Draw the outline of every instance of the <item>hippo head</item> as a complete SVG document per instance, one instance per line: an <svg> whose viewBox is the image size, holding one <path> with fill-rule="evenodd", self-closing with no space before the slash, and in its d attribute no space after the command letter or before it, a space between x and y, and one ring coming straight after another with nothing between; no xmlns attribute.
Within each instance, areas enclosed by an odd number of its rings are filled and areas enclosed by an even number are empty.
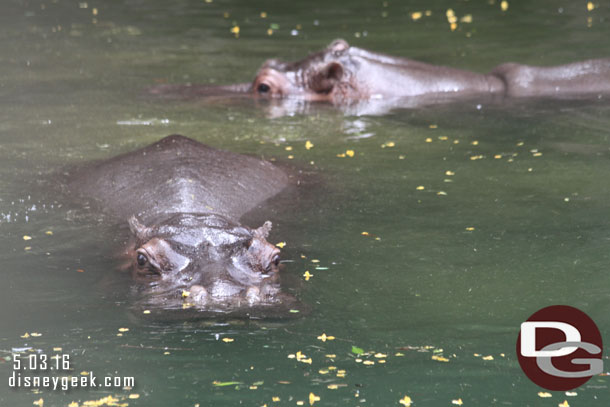
<svg viewBox="0 0 610 407"><path fill-rule="evenodd" d="M352 98L357 89L352 82L353 62L349 55L350 45L345 41L340 39L332 42L327 48L304 59L293 63L287 63L276 60L269 60L265 62L259 71L251 86L251 92L260 97L269 98L295 98L313 101L334 101Z"/></svg>
<svg viewBox="0 0 610 407"><path fill-rule="evenodd" d="M274 294L279 291L279 249L267 242L266 238L271 230L271 222L267 221L257 229L249 229L217 214L179 213L148 226L142 224L134 216L129 219L130 229L135 237L133 247L128 251L131 261L134 279L142 284L145 294L150 294L149 302L159 305L182 304L206 309L213 308L233 308L237 306L260 305L274 302Z"/></svg>

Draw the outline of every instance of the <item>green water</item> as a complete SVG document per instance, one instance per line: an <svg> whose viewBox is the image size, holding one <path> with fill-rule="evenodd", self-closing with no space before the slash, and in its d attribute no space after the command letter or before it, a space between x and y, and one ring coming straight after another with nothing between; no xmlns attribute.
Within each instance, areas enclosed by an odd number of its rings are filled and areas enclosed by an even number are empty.
<svg viewBox="0 0 610 407"><path fill-rule="evenodd" d="M589 12L584 2L561 1L511 2L506 12L488 1L418 2L289 2L120 0L116 1L13 0L0 5L0 406L28 406L42 398L45 406L63 406L113 396L132 406L282 406L309 405L310 392L321 399L313 405L394 406L407 394L417 406L449 406L460 398L466 406L555 406L567 398L571 406L607 406L610 400L607 376L595 376L572 397L555 391L552 398L539 398L539 389L522 374L514 350L520 323L541 307L563 303L581 308L596 321L604 338L610 338L609 247L610 104L604 100L561 102L509 102L477 107L477 101L417 109L399 109L382 116L351 116L325 105L308 106L308 113L274 117L273 106L248 102L212 104L194 100L156 100L145 96L144 88L159 83L228 83L249 81L265 58L297 59L341 36L355 46L483 72L507 60L533 64L552 64L610 55L610 11L603 5ZM293 321L154 324L129 314L129 278L117 272L112 250L125 234L39 185L53 172L68 165L111 156L146 145L172 133L180 133L219 148L258 155L312 171L315 183L296 200L258 215L273 220L272 242L285 241L286 275L303 282L297 288L312 314ZM70 355L75 375L92 370L96 376L134 376L135 388L32 392L8 387L11 349L23 347ZM474 20L451 31L445 15L447 7ZM430 9L433 15L412 22L409 13ZM238 40L229 31L234 24L241 28ZM361 357L351 352L354 346L370 354ZM324 333L336 339L324 341L317 338ZM336 157L352 149L354 157ZM301 275L307 271L314 276L307 282ZM301 361L288 357L301 351Z"/></svg>

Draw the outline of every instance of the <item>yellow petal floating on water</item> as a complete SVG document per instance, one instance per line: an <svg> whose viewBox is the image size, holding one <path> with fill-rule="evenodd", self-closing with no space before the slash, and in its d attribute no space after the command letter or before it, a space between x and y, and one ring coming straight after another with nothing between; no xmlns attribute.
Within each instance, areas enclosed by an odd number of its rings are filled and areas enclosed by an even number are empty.
<svg viewBox="0 0 610 407"><path fill-rule="evenodd" d="M430 143L433 141L432 138L427 138L426 137L425 142Z"/></svg>
<svg viewBox="0 0 610 407"><path fill-rule="evenodd" d="M452 400L452 404L457 405L461 405L459 406L463 405L463 402L461 398L457 399Z"/></svg>
<svg viewBox="0 0 610 407"><path fill-rule="evenodd" d="M592 11L595 7L594 3L590 2L588 2L587 5L587 9L588 11Z"/></svg>
<svg viewBox="0 0 610 407"><path fill-rule="evenodd" d="M260 13L260 17L263 18L267 18L267 13L263 11L263 12Z"/></svg>
<svg viewBox="0 0 610 407"><path fill-rule="evenodd" d="M419 20L422 16L423 15L421 11L420 13L419 11L417 12L412 12L411 15L412 20L415 21Z"/></svg>
<svg viewBox="0 0 610 407"><path fill-rule="evenodd" d="M39 337L43 335L40 333L33 332L32 334L31 332L31 336L34 337Z"/></svg>
<svg viewBox="0 0 610 407"><path fill-rule="evenodd" d="M223 342L228 343L234 342L234 340L235 339L226 337L222 339Z"/></svg>
<svg viewBox="0 0 610 407"><path fill-rule="evenodd" d="M285 242L280 242L275 245L280 248L284 248L286 246L286 242L284 241Z"/></svg>
<svg viewBox="0 0 610 407"><path fill-rule="evenodd" d="M476 229L473 227L466 227L465 230L468 231L473 231Z"/></svg>
<svg viewBox="0 0 610 407"><path fill-rule="evenodd" d="M140 395L136 393L133 393L128 396L130 400L131 399L137 399L141 396Z"/></svg>
<svg viewBox="0 0 610 407"><path fill-rule="evenodd" d="M493 356L491 355L487 355L489 356L484 356L482 359L487 361L494 360Z"/></svg>
<svg viewBox="0 0 610 407"><path fill-rule="evenodd" d="M537 393L539 397L544 398L548 398L552 397L552 394L548 392L539 392Z"/></svg>
<svg viewBox="0 0 610 407"><path fill-rule="evenodd" d="M379 359L384 358L388 357L387 356L387 354L380 353L376 353L374 356L374 357Z"/></svg>
<svg viewBox="0 0 610 407"><path fill-rule="evenodd" d="M129 330L129 328L119 328L118 331L121 332L128 332Z"/></svg>
<svg viewBox="0 0 610 407"><path fill-rule="evenodd" d="M374 365L375 363L374 361L366 360L362 362L365 365Z"/></svg>
<svg viewBox="0 0 610 407"><path fill-rule="evenodd" d="M425 188L426 187L419 185L421 186L417 186L416 189L417 190L424 190Z"/></svg>
<svg viewBox="0 0 610 407"><path fill-rule="evenodd" d="M412 399L408 396L406 395L401 399L400 399L399 403L406 407L410 407L412 403Z"/></svg>
<svg viewBox="0 0 610 407"><path fill-rule="evenodd" d="M280 397L276 396L274 396L273 398L272 396L272 400L273 402L277 402L281 401Z"/></svg>
<svg viewBox="0 0 610 407"><path fill-rule="evenodd" d="M448 176L454 176L455 174L456 173L450 170L448 170L444 173Z"/></svg>
<svg viewBox="0 0 610 407"><path fill-rule="evenodd" d="M570 406L567 400L563 400L565 401L563 403L559 403L558 406L559 407L570 407Z"/></svg>
<svg viewBox="0 0 610 407"><path fill-rule="evenodd" d="M32 237L27 235L24 235L23 238L23 240L27 241L32 239Z"/></svg>
<svg viewBox="0 0 610 407"><path fill-rule="evenodd" d="M500 5L502 11L506 11L509 7L508 1L503 0Z"/></svg>
<svg viewBox="0 0 610 407"><path fill-rule="evenodd" d="M190 296L190 292L186 290L183 290L181 294L182 298L186 298Z"/></svg>
<svg viewBox="0 0 610 407"><path fill-rule="evenodd" d="M287 151L292 151L293 149L293 147L291 146L286 146L285 149Z"/></svg>
<svg viewBox="0 0 610 407"><path fill-rule="evenodd" d="M439 191L438 190L437 195L441 196L445 196L448 194L444 191Z"/></svg>
<svg viewBox="0 0 610 407"><path fill-rule="evenodd" d="M49 230L44 233L47 235L53 235L53 232L50 230Z"/></svg>
<svg viewBox="0 0 610 407"><path fill-rule="evenodd" d="M24 335L20 336L22 338L28 338L30 337L29 333L26 332Z"/></svg>
<svg viewBox="0 0 610 407"><path fill-rule="evenodd" d="M145 310L144 309L143 314L149 314L152 312L149 310Z"/></svg>
<svg viewBox="0 0 610 407"><path fill-rule="evenodd" d="M305 148L308 150L309 150L314 147L314 144L308 140L307 140L305 144Z"/></svg>
<svg viewBox="0 0 610 407"><path fill-rule="evenodd" d="M446 358L441 356L435 355L434 355L430 358L433 360L435 360L441 362L449 362L449 359Z"/></svg>
<svg viewBox="0 0 610 407"><path fill-rule="evenodd" d="M68 406L69 407L79 407L79 404L78 403L73 401L74 402L69 403Z"/></svg>
<svg viewBox="0 0 610 407"><path fill-rule="evenodd" d="M471 14L467 14L460 18L460 22L465 23L472 23L472 16Z"/></svg>
<svg viewBox="0 0 610 407"><path fill-rule="evenodd" d="M333 336L327 336L324 332L323 334L317 337L317 339L322 341L324 342L328 340L330 341L335 339L335 337Z"/></svg>
<svg viewBox="0 0 610 407"><path fill-rule="evenodd" d="M565 395L568 396L572 397L577 396L578 393L577 392L573 392L567 391L566 390Z"/></svg>
<svg viewBox="0 0 610 407"><path fill-rule="evenodd" d="M240 27L238 26L233 26L230 31L230 32L234 34L237 39L239 36L240 31Z"/></svg>
<svg viewBox="0 0 610 407"><path fill-rule="evenodd" d="M302 275L304 276L306 281L310 281L308 280L315 275L312 274L308 271L307 271Z"/></svg>
<svg viewBox="0 0 610 407"><path fill-rule="evenodd" d="M33 402L33 406L34 405L41 407L44 405L44 401L41 397L39 400Z"/></svg>
<svg viewBox="0 0 610 407"><path fill-rule="evenodd" d="M354 150L346 150L345 154L349 157L354 157L355 153Z"/></svg>
<svg viewBox="0 0 610 407"><path fill-rule="evenodd" d="M315 402L320 401L320 397L311 392L309 395L309 401L310 405L313 405Z"/></svg>

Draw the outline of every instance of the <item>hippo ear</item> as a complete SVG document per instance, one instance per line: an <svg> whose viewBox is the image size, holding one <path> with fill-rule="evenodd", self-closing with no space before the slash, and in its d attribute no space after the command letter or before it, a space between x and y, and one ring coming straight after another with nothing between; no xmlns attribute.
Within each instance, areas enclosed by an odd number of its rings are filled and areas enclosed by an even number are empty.
<svg viewBox="0 0 610 407"><path fill-rule="evenodd" d="M128 220L129 227L131 231L138 239L145 240L150 236L151 229L145 226L141 223L139 221L135 216L131 216Z"/></svg>
<svg viewBox="0 0 610 407"><path fill-rule="evenodd" d="M327 93L331 92L335 85L339 83L343 77L344 73L343 66L337 62L332 62L323 67L323 68L313 75L310 84L312 90L317 93Z"/></svg>
<svg viewBox="0 0 610 407"><path fill-rule="evenodd" d="M341 39L336 39L326 48L332 52L341 52L346 50L349 48L349 44L345 40Z"/></svg>
<svg viewBox="0 0 610 407"><path fill-rule="evenodd" d="M254 230L254 233L255 237L262 238L266 239L268 236L272 228L272 224L270 221L266 221L262 226Z"/></svg>

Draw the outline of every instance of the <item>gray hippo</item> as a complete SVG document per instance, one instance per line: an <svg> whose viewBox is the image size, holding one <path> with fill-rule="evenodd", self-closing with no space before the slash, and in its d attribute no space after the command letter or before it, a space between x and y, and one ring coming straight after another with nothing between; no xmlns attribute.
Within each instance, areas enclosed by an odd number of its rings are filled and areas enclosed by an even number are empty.
<svg viewBox="0 0 610 407"><path fill-rule="evenodd" d="M215 149L180 135L172 135L144 148L81 169L69 178L67 185L69 193L91 200L111 215L127 221L133 235L124 252L141 296L140 307L168 310L185 308L203 312L207 315L220 314L251 316L253 310L263 311L272 307L297 307L296 299L281 291L279 275L280 250L266 240L272 226L269 220L255 230L242 225L238 221L245 214L287 187L291 181L285 172L265 160Z"/></svg>
<svg viewBox="0 0 610 407"><path fill-rule="evenodd" d="M443 66L437 66L405 58L390 56L350 46L346 41L339 39L332 42L328 47L297 62L282 62L274 59L266 61L259 70L253 82L226 86L178 85L163 85L152 88L151 93L165 96L200 97L211 97L215 101L222 96L253 96L257 99L271 99L276 105L280 101L284 109L300 111L304 101L318 101L329 102L349 112L354 105L370 105L359 110L365 113L384 113L395 107L412 107L474 98L486 100L508 97L512 98L535 97L570 98L610 94L610 59L596 59L549 67L539 67L510 63L500 64L487 75Z"/></svg>
<svg viewBox="0 0 610 407"><path fill-rule="evenodd" d="M508 63L497 66L488 74L481 74L448 67L432 65L404 58L389 56L350 46L346 41L339 39L334 41L325 49L297 62L287 63L270 59L262 65L248 91L259 96L275 98L299 98L316 101L329 101L335 103L344 103L356 100L413 97L435 94L462 95L485 94L499 94L511 97L582 95L610 93L610 59L598 59L551 67L538 67Z"/></svg>

